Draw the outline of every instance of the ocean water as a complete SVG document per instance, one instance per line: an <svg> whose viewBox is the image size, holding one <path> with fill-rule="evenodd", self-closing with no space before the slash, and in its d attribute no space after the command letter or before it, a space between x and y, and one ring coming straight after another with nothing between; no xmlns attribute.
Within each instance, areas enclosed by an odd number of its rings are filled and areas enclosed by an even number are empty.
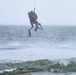
<svg viewBox="0 0 76 75"><path fill-rule="evenodd" d="M43 25L43 30L34 31L34 29L32 30L31 31L32 36L30 38L28 34L28 29L30 28L30 24L29 26L24 26L8 25L4 25L2 26L1 24L0 29L0 64L1 68L0 66L1 71L9 68L6 68L5 64L8 64L6 63L5 63L3 67L2 61L3 62L16 62L19 61L17 62L38 60L44 59L55 60L63 60L60 62L64 62L62 63L67 64L67 61L64 60L67 59L76 58L76 26L46 26L48 25L44 26ZM31 73L31 75L51 75L49 74L54 75L76 75L76 73L71 72L65 73L57 73L43 72L41 72L36 73ZM73 69L73 67L72 68L75 72L75 67ZM76 59L72 59L75 61L76 61ZM22 75L26 75L24 74L19 74Z"/></svg>
<svg viewBox="0 0 76 75"><path fill-rule="evenodd" d="M9 25L4 25L2 26L1 24L0 29L0 61L12 61L16 60L27 61L31 60L46 59L52 59L50 60L57 59L64 59L69 58L76 57L76 26L43 26L43 30L34 31L34 30L35 29L31 30L32 37L29 37L28 32L29 27L30 29L30 25L28 26L19 26L11 25L13 26Z"/></svg>
<svg viewBox="0 0 76 75"><path fill-rule="evenodd" d="M76 73L56 73L44 72L46 73L42 72L38 72L34 73L30 73L26 75L75 75L76 75ZM26 74L18 74L20 75L24 75Z"/></svg>

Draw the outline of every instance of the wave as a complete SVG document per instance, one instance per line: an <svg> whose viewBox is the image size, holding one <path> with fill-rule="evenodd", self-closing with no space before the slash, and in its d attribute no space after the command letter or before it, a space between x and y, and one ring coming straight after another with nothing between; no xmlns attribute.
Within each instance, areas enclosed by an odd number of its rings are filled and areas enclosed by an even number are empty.
<svg viewBox="0 0 76 75"><path fill-rule="evenodd" d="M8 62L0 63L0 68L1 66L0 70L3 70L8 69L6 70L11 69L16 69L14 70L22 72L24 69L26 74L27 70L29 72L36 72L34 71L39 72L47 72L45 71L49 72L53 72L58 73L58 72L61 73L65 72L63 73L70 72L76 72L76 58L72 58L70 59L60 60L56 60L52 61L47 59L39 60L31 61L21 62L17 62L11 63L13 62Z"/></svg>

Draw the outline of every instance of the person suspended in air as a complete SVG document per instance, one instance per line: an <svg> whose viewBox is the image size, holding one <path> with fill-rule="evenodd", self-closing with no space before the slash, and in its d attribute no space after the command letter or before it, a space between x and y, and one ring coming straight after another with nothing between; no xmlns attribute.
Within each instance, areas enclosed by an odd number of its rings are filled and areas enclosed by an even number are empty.
<svg viewBox="0 0 76 75"><path fill-rule="evenodd" d="M43 29L41 25L42 24L37 21L38 17L36 13L35 12L35 11L30 10L32 11L28 12L29 20L30 18L30 23L32 27L28 30L29 34L29 36L31 36L31 32L30 32L32 28L33 30L34 27L34 23L35 25L35 27L34 31L38 31L36 30L41 29L42 30Z"/></svg>

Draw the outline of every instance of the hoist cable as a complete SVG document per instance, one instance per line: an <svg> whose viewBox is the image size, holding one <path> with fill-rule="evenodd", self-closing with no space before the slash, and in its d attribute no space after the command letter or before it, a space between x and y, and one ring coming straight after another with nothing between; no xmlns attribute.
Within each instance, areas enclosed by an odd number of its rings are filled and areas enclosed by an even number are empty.
<svg viewBox="0 0 76 75"><path fill-rule="evenodd" d="M34 12L36 8L36 0L34 2Z"/></svg>

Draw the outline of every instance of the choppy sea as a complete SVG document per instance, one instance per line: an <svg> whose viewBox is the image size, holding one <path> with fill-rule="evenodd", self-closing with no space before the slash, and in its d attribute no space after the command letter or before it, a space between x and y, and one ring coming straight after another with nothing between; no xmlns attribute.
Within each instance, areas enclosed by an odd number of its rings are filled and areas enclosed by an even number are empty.
<svg viewBox="0 0 76 75"><path fill-rule="evenodd" d="M30 27L30 25L26 26L9 25L0 25L0 62L9 61L29 61L43 59L55 60L62 59L66 59L75 58L76 56L76 26L46 26L48 25L44 26L43 25L43 30L34 31L34 29L32 30L31 31L32 36L30 38L28 34L28 30ZM62 74L56 74L59 75L64 75Z"/></svg>

